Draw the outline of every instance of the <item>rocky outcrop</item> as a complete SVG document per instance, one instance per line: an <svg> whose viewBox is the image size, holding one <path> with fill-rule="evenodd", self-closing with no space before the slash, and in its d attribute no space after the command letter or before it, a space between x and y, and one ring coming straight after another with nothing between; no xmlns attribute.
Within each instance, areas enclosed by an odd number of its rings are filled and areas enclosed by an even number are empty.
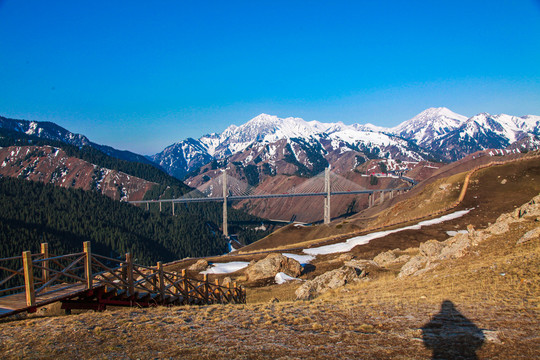
<svg viewBox="0 0 540 360"><path fill-rule="evenodd" d="M517 242L516 244L522 244L530 241L536 239L536 240L540 239L540 227L538 227L534 229L529 231L522 236Z"/></svg>
<svg viewBox="0 0 540 360"><path fill-rule="evenodd" d="M397 254L402 250L398 249L391 250L378 254L373 260L378 266L384 268L388 267L392 265L404 263L408 262L412 256L405 254L398 256Z"/></svg>
<svg viewBox="0 0 540 360"><path fill-rule="evenodd" d="M248 281L254 281L269 278L274 278L277 273L282 272L292 277L296 277L300 275L303 269L299 262L293 259L277 253L274 253L267 256L266 258L251 264L247 267L245 271Z"/></svg>
<svg viewBox="0 0 540 360"><path fill-rule="evenodd" d="M371 260L352 260L345 261L344 266L334 270L325 273L312 280L307 281L295 291L298 300L307 300L312 299L327 291L341 287L353 281L358 281L362 279L367 279L367 276L374 271L380 270L380 266L375 262Z"/></svg>
<svg viewBox="0 0 540 360"><path fill-rule="evenodd" d="M375 262L371 260L349 260L344 263L344 266L356 269L359 274L363 277L367 276L370 273L374 271L380 270L380 266Z"/></svg>
<svg viewBox="0 0 540 360"><path fill-rule="evenodd" d="M409 276L414 274L420 270L424 268L424 267L428 262L428 261L427 257L421 255L417 255L417 256L412 257L402 268L399 274L398 273L398 277Z"/></svg>
<svg viewBox="0 0 540 360"><path fill-rule="evenodd" d="M307 281L298 288L295 293L297 297L297 300L309 300L314 298L327 291L341 287L353 281L358 279L361 272L353 267L343 266L343 267L327 272L311 280Z"/></svg>
<svg viewBox="0 0 540 360"><path fill-rule="evenodd" d="M529 202L509 213L501 214L495 223L489 226L484 230L475 230L471 224L467 228L467 233L459 233L442 242L435 240L430 240L421 244L419 248L419 254L413 257L402 267L398 277L403 277L421 274L437 266L437 262L443 260L459 258L467 254L470 250L470 248L477 245L486 239L494 235L501 235L509 231L512 224L524 221L536 221L540 214L540 195L537 195ZM540 237L540 228L538 227L523 235L517 242L518 245ZM377 256L373 261L386 264L394 262L398 259L392 259L393 253L385 252Z"/></svg>
<svg viewBox="0 0 540 360"><path fill-rule="evenodd" d="M390 250L385 252L384 252L377 255L373 260L377 264L382 267L385 267L395 262L397 257L396 256L394 250Z"/></svg>
<svg viewBox="0 0 540 360"><path fill-rule="evenodd" d="M194 271L201 272L207 269L209 265L208 261L204 259L201 259L189 267L188 266L188 270Z"/></svg>
<svg viewBox="0 0 540 360"><path fill-rule="evenodd" d="M436 240L428 240L428 241L421 244L420 244L419 248L420 254L424 257L430 258L439 256L441 252L441 251L444 247L444 244Z"/></svg>

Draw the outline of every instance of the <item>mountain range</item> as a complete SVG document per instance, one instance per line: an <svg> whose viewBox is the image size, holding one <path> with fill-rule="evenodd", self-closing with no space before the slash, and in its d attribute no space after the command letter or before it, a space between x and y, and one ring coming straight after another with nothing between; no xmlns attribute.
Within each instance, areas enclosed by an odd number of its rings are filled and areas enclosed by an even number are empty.
<svg viewBox="0 0 540 360"><path fill-rule="evenodd" d="M263 113L240 126L231 125L220 134L214 133L196 139L190 138L171 145L150 158L176 178L189 177L202 166L211 162L218 163L228 159L236 162L241 161L244 166L254 165L260 167L264 165L266 172L280 173L289 171L287 164L295 165L297 173L306 174L313 173L329 163L334 167L351 170L358 164L374 158L383 158L401 161L420 161L424 160L455 161L473 152L490 148L502 149L519 142L521 150L540 146L540 116L529 115L520 117L507 115L479 114L470 118L457 114L445 107L428 109L393 128L384 128L369 124L324 123L317 121L307 121L295 117L281 118Z"/></svg>
<svg viewBox="0 0 540 360"><path fill-rule="evenodd" d="M261 114L239 126L231 125L222 132L205 135L198 139L188 138L171 145L153 156L144 156L91 142L86 136L72 133L53 123L10 119L0 116L0 128L52 140L60 141L77 146L90 146L106 154L120 159L150 164L163 169L169 174L179 179L191 178L232 163L241 167L248 180L265 175L288 174L307 176L316 174L330 164L336 172L347 172L372 159L388 159L396 161L454 161L474 152L491 148L500 149L511 147L519 151L540 146L540 116L530 115L520 117L502 114L494 116L484 112L469 118L442 107L427 110L393 128L386 128L368 124L357 124L347 125L341 122L327 123L292 117L284 118L266 114Z"/></svg>

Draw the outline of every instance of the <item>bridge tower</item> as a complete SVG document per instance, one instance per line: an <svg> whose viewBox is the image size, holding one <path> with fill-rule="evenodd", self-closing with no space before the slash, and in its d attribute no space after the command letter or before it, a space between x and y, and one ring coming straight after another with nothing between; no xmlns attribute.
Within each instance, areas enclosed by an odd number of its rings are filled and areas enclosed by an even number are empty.
<svg viewBox="0 0 540 360"><path fill-rule="evenodd" d="M222 177L223 193L223 200L224 198L223 207L223 233L225 237L229 237L228 233L227 214L227 197L228 193L227 184L227 177L226 168L225 170L224 168Z"/></svg>
<svg viewBox="0 0 540 360"><path fill-rule="evenodd" d="M326 194L324 200L324 224L329 224L330 222L331 217L330 213L331 209L331 205L330 201L331 199L330 168L330 164L329 167L325 169L325 190Z"/></svg>

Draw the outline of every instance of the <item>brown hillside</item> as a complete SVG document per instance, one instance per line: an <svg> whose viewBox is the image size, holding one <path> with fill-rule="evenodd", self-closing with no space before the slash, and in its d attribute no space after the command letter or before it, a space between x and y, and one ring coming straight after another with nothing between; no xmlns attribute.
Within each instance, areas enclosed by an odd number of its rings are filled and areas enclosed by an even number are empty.
<svg viewBox="0 0 540 360"><path fill-rule="evenodd" d="M0 158L2 162L0 169L0 175L27 179L28 180L54 184L66 188L80 188L86 191L94 188L99 192L116 200L142 200L145 193L156 184L151 182L113 170L102 168L75 157L70 157L61 149L48 146L12 146L10 147L0 148Z"/></svg>
<svg viewBox="0 0 540 360"><path fill-rule="evenodd" d="M540 241L538 237L521 244L517 241L526 233L538 227L537 219L525 217L511 226L505 234L490 236L461 257L440 262L436 268L421 275L398 279L392 271L368 276L369 280L347 284L310 301L292 301L291 295L299 284L295 283L248 290L248 304L111 310L100 313L86 312L68 316L54 315L53 309L41 314L0 321L0 357L7 359L27 358L88 359L100 358L267 359L433 359L537 359L540 355L540 339L537 334L540 323L540 275L534 270L540 268ZM278 297L280 301L269 302L270 297Z"/></svg>

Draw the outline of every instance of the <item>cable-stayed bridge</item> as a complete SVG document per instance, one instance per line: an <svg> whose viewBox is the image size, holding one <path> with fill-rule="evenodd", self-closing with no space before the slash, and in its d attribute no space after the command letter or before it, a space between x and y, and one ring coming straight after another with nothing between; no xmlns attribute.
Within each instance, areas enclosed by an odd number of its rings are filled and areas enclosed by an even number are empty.
<svg viewBox="0 0 540 360"><path fill-rule="evenodd" d="M392 198L396 192L409 191L416 183L413 179L402 177L396 177L412 184L410 186L375 190L366 188L333 172L328 168L322 172L299 185L281 193L267 193L247 183L227 174L225 169L222 175L208 181L192 191L178 198L168 199L129 201L133 204L146 204L146 208L149 209L150 204L159 204L160 212L163 203L171 203L173 216L176 203L217 202L223 202L223 234L228 237L227 216L227 202L252 199L287 198L298 197L324 197L324 224L330 223L331 196L369 194L368 202L370 207L376 204L376 193L380 194L378 200L382 203L387 196Z"/></svg>

